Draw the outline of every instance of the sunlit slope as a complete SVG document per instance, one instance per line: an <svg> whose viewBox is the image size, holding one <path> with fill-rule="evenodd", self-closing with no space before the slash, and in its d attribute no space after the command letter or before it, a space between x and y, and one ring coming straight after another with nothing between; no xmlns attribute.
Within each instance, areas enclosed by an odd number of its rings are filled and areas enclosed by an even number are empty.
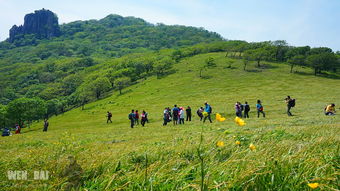
<svg viewBox="0 0 340 191"><path fill-rule="evenodd" d="M339 163L340 123L339 116L324 116L323 109L327 103L338 102L340 98L339 79L314 77L309 69L297 68L298 73L290 73L287 65L279 63L263 63L263 67L257 69L254 62L249 64L247 71L243 71L243 62L237 59L230 69L223 53L210 53L196 56L182 60L174 66L176 72L160 79L153 77L123 90L122 96L116 92L110 97L86 105L84 110L78 108L50 119L50 127L47 133L42 133L42 122L34 124L30 129L24 129L22 135L1 138L1 186L20 185L35 185L40 189L43 182L7 181L5 176L8 169L43 169L51 171L49 189L59 189L66 180L60 175L68 163L67 157L73 154L83 169L83 187L88 189L129 190L149 189L164 190L199 189L201 182L201 165L197 152L202 131L203 139L202 146L204 154L205 177L204 183L209 189L260 190L289 190L308 189L307 182L319 182L324 189L337 188L338 183L336 167ZM162 112L165 106L171 107L175 104L185 107L191 105L194 115L193 121L175 127L171 124L162 127ZM220 113L228 119L224 122L218 122L214 120L212 124L202 124L195 115L196 109L203 104L207 100L213 108L213 113ZM251 106L250 119L246 119L246 126L240 127L234 123L234 105L236 101L248 101ZM129 128L127 116L131 109L146 110L149 114L150 122L144 127ZM296 106L291 112L296 116L288 117L286 113L286 106L283 100L288 94L296 99ZM199 67L209 57L213 57L218 66L203 71L203 78L199 78ZM255 109L256 99L262 100L266 117L257 119ZM107 111L113 112L113 124L106 124L105 116ZM225 147L215 148L216 141L224 141ZM248 147L251 142L256 146L256 151L250 151ZM236 139L241 142L241 147L235 144ZM147 164L145 158L146 154L148 158Z"/></svg>

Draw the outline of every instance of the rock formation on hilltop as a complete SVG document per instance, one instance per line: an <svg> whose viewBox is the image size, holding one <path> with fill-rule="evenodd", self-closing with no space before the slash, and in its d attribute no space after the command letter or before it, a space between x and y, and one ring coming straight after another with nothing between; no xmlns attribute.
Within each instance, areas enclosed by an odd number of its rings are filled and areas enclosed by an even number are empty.
<svg viewBox="0 0 340 191"><path fill-rule="evenodd" d="M14 42L15 40L23 38L25 34L33 34L36 38L40 39L44 39L58 36L61 34L58 22L58 18L56 14L48 10L44 9L42 9L26 15L24 19L24 25L18 26L14 25L10 30L9 42Z"/></svg>

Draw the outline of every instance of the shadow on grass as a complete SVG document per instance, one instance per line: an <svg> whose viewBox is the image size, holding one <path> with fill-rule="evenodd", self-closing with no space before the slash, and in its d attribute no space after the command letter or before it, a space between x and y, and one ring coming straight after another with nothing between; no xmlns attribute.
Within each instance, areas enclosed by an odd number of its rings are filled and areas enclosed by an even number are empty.
<svg viewBox="0 0 340 191"><path fill-rule="evenodd" d="M210 79L214 76L208 75L203 75L205 76L201 76L200 79Z"/></svg>
<svg viewBox="0 0 340 191"><path fill-rule="evenodd" d="M320 73L322 74L317 74L316 77L320 77L332 79L340 79L340 74L332 73ZM309 73L301 71L296 71L293 73L306 76L315 76L314 73Z"/></svg>
<svg viewBox="0 0 340 191"><path fill-rule="evenodd" d="M163 73L164 74L159 74L157 75L157 79L161 79L171 74L177 73L176 72L176 70L174 69L171 70Z"/></svg>
<svg viewBox="0 0 340 191"><path fill-rule="evenodd" d="M244 71L257 73L262 72L262 70L254 69L248 70L250 69L247 69Z"/></svg>
<svg viewBox="0 0 340 191"><path fill-rule="evenodd" d="M122 90L121 94L118 94L117 97L119 97L128 93L134 92L130 89L124 91Z"/></svg>
<svg viewBox="0 0 340 191"><path fill-rule="evenodd" d="M268 64L263 64L259 67L257 68L264 69L275 69L280 67Z"/></svg>
<svg viewBox="0 0 340 191"><path fill-rule="evenodd" d="M234 70L232 69L237 69L237 67L230 66L232 67L227 66L223 68L225 69L229 69Z"/></svg>

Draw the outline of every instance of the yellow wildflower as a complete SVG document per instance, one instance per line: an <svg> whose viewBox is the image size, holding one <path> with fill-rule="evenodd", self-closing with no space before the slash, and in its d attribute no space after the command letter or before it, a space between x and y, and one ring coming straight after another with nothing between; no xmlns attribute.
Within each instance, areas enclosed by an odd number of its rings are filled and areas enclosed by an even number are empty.
<svg viewBox="0 0 340 191"><path fill-rule="evenodd" d="M227 119L223 117L218 113L216 113L216 120L220 122L222 122L226 120Z"/></svg>
<svg viewBox="0 0 340 191"><path fill-rule="evenodd" d="M240 145L242 143L240 141L236 141L235 143L236 145Z"/></svg>
<svg viewBox="0 0 340 191"><path fill-rule="evenodd" d="M224 142L222 141L217 141L216 146L221 147L225 146L224 145Z"/></svg>
<svg viewBox="0 0 340 191"><path fill-rule="evenodd" d="M309 183L308 186L313 189L315 189L319 187L319 183Z"/></svg>
<svg viewBox="0 0 340 191"><path fill-rule="evenodd" d="M250 150L255 151L253 150L257 150L256 149L255 145L251 143L249 146Z"/></svg>
<svg viewBox="0 0 340 191"><path fill-rule="evenodd" d="M235 118L235 123L240 126L244 126L246 124L244 120L238 117Z"/></svg>

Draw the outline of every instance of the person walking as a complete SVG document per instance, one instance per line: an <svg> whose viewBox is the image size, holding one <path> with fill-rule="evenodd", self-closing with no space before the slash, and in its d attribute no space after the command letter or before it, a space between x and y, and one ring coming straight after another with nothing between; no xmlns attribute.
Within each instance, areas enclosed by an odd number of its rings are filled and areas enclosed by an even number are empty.
<svg viewBox="0 0 340 191"><path fill-rule="evenodd" d="M184 112L184 108L182 107L180 107L179 114L179 124L184 124L184 117L185 119Z"/></svg>
<svg viewBox="0 0 340 191"><path fill-rule="evenodd" d="M287 115L289 116L293 116L290 110L291 110L291 108L295 106L295 99L291 99L290 95L289 97L288 95L286 99L285 97L285 101L287 105Z"/></svg>
<svg viewBox="0 0 340 191"><path fill-rule="evenodd" d="M204 111L203 107L201 107L196 111L198 112L196 112L199 117L200 117L200 121L202 121L203 117L203 113Z"/></svg>
<svg viewBox="0 0 340 191"><path fill-rule="evenodd" d="M257 115L259 119L260 113L264 114L263 115L263 117L265 117L265 113L264 113L262 104L260 100L257 100L256 109L257 107Z"/></svg>
<svg viewBox="0 0 340 191"><path fill-rule="evenodd" d="M139 125L139 114L137 109L135 112L135 124L138 125Z"/></svg>
<svg viewBox="0 0 340 191"><path fill-rule="evenodd" d="M144 128L144 126L146 122L146 114L145 110L143 110L141 116L141 124Z"/></svg>
<svg viewBox="0 0 340 191"><path fill-rule="evenodd" d="M172 110L172 116L173 124L176 125L177 125L179 118L178 119L179 109L177 106L177 105L174 105L174 108Z"/></svg>
<svg viewBox="0 0 340 191"><path fill-rule="evenodd" d="M145 112L145 117L146 123L149 123L148 116L148 112Z"/></svg>
<svg viewBox="0 0 340 191"><path fill-rule="evenodd" d="M130 121L130 127L133 128L134 128L135 122L135 113L133 109L129 115L128 114L128 118Z"/></svg>
<svg viewBox="0 0 340 191"><path fill-rule="evenodd" d="M186 110L186 121L191 121L191 118L192 114L190 106L188 106Z"/></svg>
<svg viewBox="0 0 340 191"><path fill-rule="evenodd" d="M163 117L164 123L163 121L163 126L166 126L167 124L170 120L170 112L171 112L168 107L164 109L163 113Z"/></svg>
<svg viewBox="0 0 340 191"><path fill-rule="evenodd" d="M107 112L107 123L110 122L112 123L111 117L112 119L112 113L108 111Z"/></svg>
<svg viewBox="0 0 340 191"><path fill-rule="evenodd" d="M21 128L17 123L15 126L15 130L16 128L15 134L20 134L21 132Z"/></svg>
<svg viewBox="0 0 340 191"><path fill-rule="evenodd" d="M46 118L44 121L44 125L43 132L47 132L49 124L48 120Z"/></svg>
<svg viewBox="0 0 340 191"><path fill-rule="evenodd" d="M244 118L249 118L249 115L250 107L247 101L246 101L244 105L243 104L244 108Z"/></svg>
<svg viewBox="0 0 340 191"><path fill-rule="evenodd" d="M212 107L206 102L205 103L205 112L207 113L205 117L204 115L203 123L205 123L206 119L208 118L210 122L211 123L212 123L211 116L212 111Z"/></svg>
<svg viewBox="0 0 340 191"><path fill-rule="evenodd" d="M236 102L234 108L235 106L235 112L237 117L242 117L241 105L240 102Z"/></svg>

